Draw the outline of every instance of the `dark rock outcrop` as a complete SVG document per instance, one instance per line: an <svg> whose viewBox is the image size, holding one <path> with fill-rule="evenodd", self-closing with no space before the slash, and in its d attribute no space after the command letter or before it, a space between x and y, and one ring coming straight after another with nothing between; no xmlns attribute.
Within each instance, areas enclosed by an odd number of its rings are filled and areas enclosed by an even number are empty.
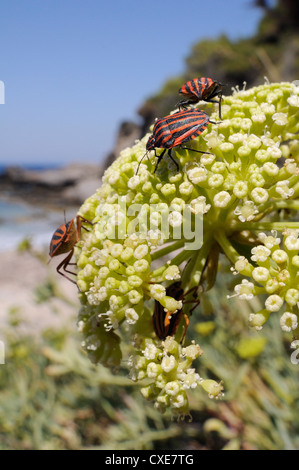
<svg viewBox="0 0 299 470"><path fill-rule="evenodd" d="M20 167L12 166L7 167L0 176L0 196L21 199L31 204L58 207L62 207L81 204L87 196L92 194L101 184L101 170L98 164L90 164L78 163L59 168L40 170L31 170Z"/></svg>
<svg viewBox="0 0 299 470"><path fill-rule="evenodd" d="M45 206L55 208L64 208L70 206L79 206L101 186L102 182L102 177L106 168L118 157L120 153L124 148L132 146L136 140L142 137L142 127L133 122L126 121L121 124L113 151L107 156L102 165L95 163L75 163L62 167L40 170L32 170L17 166L7 166L0 176L0 197L7 197L22 200L37 206Z"/></svg>

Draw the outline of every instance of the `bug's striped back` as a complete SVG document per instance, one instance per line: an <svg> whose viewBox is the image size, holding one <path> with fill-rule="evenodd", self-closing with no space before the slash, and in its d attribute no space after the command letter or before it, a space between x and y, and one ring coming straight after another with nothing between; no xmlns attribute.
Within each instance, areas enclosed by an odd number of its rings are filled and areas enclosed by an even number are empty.
<svg viewBox="0 0 299 470"><path fill-rule="evenodd" d="M199 101L200 99L204 99L204 96L208 97L209 93L206 93L206 90L210 90L209 89L213 84L218 82L213 82L215 81L210 78L203 77L199 78L196 78L186 82L180 89L179 92L187 97L191 100L195 102Z"/></svg>
<svg viewBox="0 0 299 470"><path fill-rule="evenodd" d="M168 336L173 336L177 330L181 317L182 313L182 309L174 313L169 312L165 311L163 306L157 301L155 301L155 304L153 316L153 327L156 334L159 339L164 340ZM175 282L169 286L166 290L166 295L173 297L177 300L182 300L184 293L180 282Z"/></svg>
<svg viewBox="0 0 299 470"><path fill-rule="evenodd" d="M197 137L202 132L205 130L209 123L209 116L203 111L195 109L189 109L185 110L182 110L170 115L156 121L153 131L153 135L155 140L155 147L162 148L171 148L179 145Z"/></svg>
<svg viewBox="0 0 299 470"><path fill-rule="evenodd" d="M50 257L52 257L70 251L76 240L76 232L74 226L74 221L72 220L68 222L59 226L55 231L52 237L50 244L50 249L49 253Z"/></svg>

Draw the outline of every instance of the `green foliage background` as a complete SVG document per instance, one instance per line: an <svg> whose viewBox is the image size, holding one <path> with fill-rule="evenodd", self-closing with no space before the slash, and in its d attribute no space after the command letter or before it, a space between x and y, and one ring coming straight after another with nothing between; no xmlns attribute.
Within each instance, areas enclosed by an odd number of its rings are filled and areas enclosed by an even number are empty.
<svg viewBox="0 0 299 470"><path fill-rule="evenodd" d="M182 75L169 79L157 93L148 98L144 104L140 107L139 112L144 121L144 132L148 130L155 118L164 116L174 109L178 101L178 91L184 82L196 77L211 77L224 85L224 95L231 95L231 87L243 87L244 82L250 87L263 84L265 75L270 82L292 81L299 78L299 3L295 0L278 0L275 7L271 7L272 2L264 0L257 0L248 4L248 8L252 8L256 5L263 8L264 15L257 29L256 34L252 37L236 41L232 41L224 35L214 39L202 40L194 44L185 61L185 70Z"/></svg>

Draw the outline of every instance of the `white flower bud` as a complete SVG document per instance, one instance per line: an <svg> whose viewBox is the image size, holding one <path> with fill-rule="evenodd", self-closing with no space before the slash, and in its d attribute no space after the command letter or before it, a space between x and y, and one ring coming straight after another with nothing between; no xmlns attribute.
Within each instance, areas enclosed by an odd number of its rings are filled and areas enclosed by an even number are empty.
<svg viewBox="0 0 299 470"><path fill-rule="evenodd" d="M275 250L272 254L272 259L278 264L282 264L287 262L288 260L288 256L286 252L282 250L278 249L279 250Z"/></svg>
<svg viewBox="0 0 299 470"><path fill-rule="evenodd" d="M285 238L284 243L285 247L290 251L298 251L299 249L299 239L297 236L293 235L290 235Z"/></svg>
<svg viewBox="0 0 299 470"><path fill-rule="evenodd" d="M177 363L175 357L172 355L168 356L164 356L161 362L161 366L163 370L163 371L167 373L171 371L175 368L177 367Z"/></svg>
<svg viewBox="0 0 299 470"><path fill-rule="evenodd" d="M298 319L296 315L290 312L286 312L281 316L280 321L280 325L283 331L289 332L296 329L298 326Z"/></svg>
<svg viewBox="0 0 299 470"><path fill-rule="evenodd" d="M250 257L253 261L260 262L265 262L268 258L270 256L271 252L268 248L262 245L259 245L253 248L252 247L251 253L254 255Z"/></svg>
<svg viewBox="0 0 299 470"><path fill-rule="evenodd" d="M282 306L284 301L283 300L279 295L275 294L271 295L266 299L265 304L266 309L271 312L279 311Z"/></svg>
<svg viewBox="0 0 299 470"><path fill-rule="evenodd" d="M226 191L222 191L215 195L213 200L214 204L216 207L225 208L229 203L231 199L231 198L230 194Z"/></svg>

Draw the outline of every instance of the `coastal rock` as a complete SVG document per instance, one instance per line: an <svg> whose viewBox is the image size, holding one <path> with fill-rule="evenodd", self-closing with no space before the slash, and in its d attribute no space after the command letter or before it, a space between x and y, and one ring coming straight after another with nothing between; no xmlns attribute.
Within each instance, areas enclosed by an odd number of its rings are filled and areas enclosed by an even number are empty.
<svg viewBox="0 0 299 470"><path fill-rule="evenodd" d="M124 148L132 146L136 140L142 137L142 127L135 123L130 121L124 121L120 126L113 151L108 154L102 165L101 164L84 162L74 163L61 167L41 170L24 168L19 166L7 166L0 175L0 197L19 199L36 206L46 206L52 208L65 208L71 206L80 206L84 201L88 197L96 191L101 185L101 179L105 170L119 155Z"/></svg>
<svg viewBox="0 0 299 470"><path fill-rule="evenodd" d="M125 121L121 123L119 128L115 146L112 152L108 154L104 162L103 169L103 173L119 155L121 151L127 147L131 147L135 142L136 140L141 138L143 134L142 133L142 127L132 121Z"/></svg>
<svg viewBox="0 0 299 470"><path fill-rule="evenodd" d="M73 185L63 190L63 198L71 202L71 203L75 203L79 205L83 203L91 194L94 194L101 184L100 178L93 178L89 177L80 180Z"/></svg>
<svg viewBox="0 0 299 470"><path fill-rule="evenodd" d="M100 174L100 170L98 165L92 164L76 163L63 167L40 170L31 170L19 167L7 167L1 176L1 178L4 182L21 185L26 184L30 185L60 187L71 185L83 178L93 176L96 174Z"/></svg>
<svg viewBox="0 0 299 470"><path fill-rule="evenodd" d="M24 200L32 204L63 207L67 205L81 204L87 196L83 191L83 187L90 187L90 180L93 180L92 188L96 185L98 188L102 182L100 176L102 171L100 165L89 163L74 163L64 167L40 170L31 170L24 168L11 166L6 168L0 176L0 197L2 196ZM73 191L66 191L73 187ZM85 181L89 181L86 185Z"/></svg>

